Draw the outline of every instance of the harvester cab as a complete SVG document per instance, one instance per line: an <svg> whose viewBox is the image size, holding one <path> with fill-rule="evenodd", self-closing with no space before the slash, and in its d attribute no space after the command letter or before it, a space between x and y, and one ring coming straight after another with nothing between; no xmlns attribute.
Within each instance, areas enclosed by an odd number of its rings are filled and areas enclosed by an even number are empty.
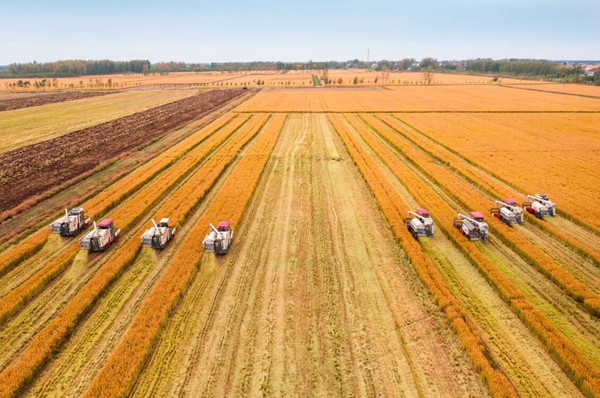
<svg viewBox="0 0 600 398"><path fill-rule="evenodd" d="M482 213L478 212L471 212L469 217L460 213L458 213L457 219L454 220L453 225L464 235L471 241L486 241L489 233L489 228L488 224L484 222L484 217Z"/></svg>
<svg viewBox="0 0 600 398"><path fill-rule="evenodd" d="M214 224L210 224L211 231L206 236L203 241L203 245L205 252L213 252L217 254L226 254L232 242L233 238L233 231L231 228L229 221L220 221L215 229Z"/></svg>
<svg viewBox="0 0 600 398"><path fill-rule="evenodd" d="M88 227L90 219L84 217L84 208L74 208L69 212L65 208L65 216L58 219L49 225L53 233L58 233L62 236L71 236L76 235L79 231Z"/></svg>
<svg viewBox="0 0 600 398"><path fill-rule="evenodd" d="M496 200L494 203L496 207L491 208L491 215L505 222L508 226L512 223L516 223L523 224L523 209L519 207L516 201L512 199L503 199L503 201Z"/></svg>
<svg viewBox="0 0 600 398"><path fill-rule="evenodd" d="M161 250L165 248L170 240L174 238L176 228L168 226L169 218L162 218L157 225L152 218L151 221L153 226L145 231L140 239L144 247L150 247Z"/></svg>
<svg viewBox="0 0 600 398"><path fill-rule="evenodd" d="M537 218L541 219L545 216L550 216L554 217L556 212L556 204L549 200L548 196L544 194L538 194L534 195L527 195L527 202L523 202L523 208L531 214L535 215Z"/></svg>
<svg viewBox="0 0 600 398"><path fill-rule="evenodd" d="M428 211L424 209L417 209L417 212L408 211L407 216L404 220L404 224L416 240L420 236L432 237L434 233L434 222L430 215Z"/></svg>
<svg viewBox="0 0 600 398"><path fill-rule="evenodd" d="M112 243L117 241L120 233L120 229L115 229L114 224L112 219L106 219L98 223L94 222L94 229L85 235L80 240L80 247L87 250L94 251L103 251Z"/></svg>

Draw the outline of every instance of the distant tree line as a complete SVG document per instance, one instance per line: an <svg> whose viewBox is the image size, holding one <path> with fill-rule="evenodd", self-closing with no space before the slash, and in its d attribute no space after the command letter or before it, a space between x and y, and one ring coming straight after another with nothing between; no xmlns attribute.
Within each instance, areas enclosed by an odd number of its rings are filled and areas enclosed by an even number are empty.
<svg viewBox="0 0 600 398"><path fill-rule="evenodd" d="M147 60L115 61L107 60L67 60L44 63L13 63L0 70L0 77L25 78L49 78L93 75L126 74L130 73L141 74L180 72L197 72L212 71L225 72L278 71L284 73L291 70L365 69L371 68L380 71L422 71L429 70L446 72L463 71L470 73L556 78L574 81L588 81L599 83L600 76L584 76L580 65L566 65L555 61L510 59L505 60L475 59L464 61L439 61L435 58L427 57L418 61L413 58L404 58L400 60L382 60L371 62L361 61L357 59L345 61L272 62L268 61L212 63L161 62L152 64Z"/></svg>
<svg viewBox="0 0 600 398"><path fill-rule="evenodd" d="M61 61L42 63L33 62L29 63L14 63L7 66L5 70L0 71L0 77L24 78L33 77L47 78L58 77L67 77L91 75L100 75L120 73L142 73L150 71L151 63L147 60L116 61L106 60L63 60Z"/></svg>

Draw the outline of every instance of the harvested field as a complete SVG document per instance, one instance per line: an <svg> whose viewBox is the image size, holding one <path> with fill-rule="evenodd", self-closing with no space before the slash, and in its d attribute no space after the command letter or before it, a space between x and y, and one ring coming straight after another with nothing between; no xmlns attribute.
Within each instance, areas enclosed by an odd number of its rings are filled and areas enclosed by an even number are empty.
<svg viewBox="0 0 600 398"><path fill-rule="evenodd" d="M538 91L548 92L571 95L595 98L600 99L600 86L576 84L542 84L531 86L533 85L514 85L512 84L505 87L511 88Z"/></svg>
<svg viewBox="0 0 600 398"><path fill-rule="evenodd" d="M74 186L66 189L94 220L110 216L122 230L119 240L103 253L80 252L77 239L51 235L44 223L61 208L50 200L0 224L0 297L0 377L0 397L125 396L315 396L600 397L600 218L592 204L600 185L595 175L600 141L597 99L480 84L451 84L427 87L412 85L391 89L269 89L252 96L237 96L241 89L228 94L237 105L205 125L193 117L206 111L195 96L123 119L112 128L126 154L116 164L128 172L84 198ZM523 202L525 194L544 191L557 203L559 214L538 219L527 213L523 225L509 225L489 215L495 199L510 197ZM203 241L209 226L225 218L235 229L233 244L226 256L203 252ZM139 238L153 220L166 217L177 227L176 236L162 251L142 247ZM491 234L486 242L472 242L452 224L458 213L483 212ZM436 222L433 237L413 237L405 224L408 209L427 208ZM22 218L37 224L30 237L5 233ZM137 135L162 137L143 150L126 153L146 144ZM209 101L215 110L227 99L219 93ZM81 132L79 147L92 148ZM29 162L44 170L44 166L33 156ZM128 133L131 124L139 125L137 132ZM75 168L72 178L83 176Z"/></svg>
<svg viewBox="0 0 600 398"><path fill-rule="evenodd" d="M80 99L101 96L116 93L116 92L107 91L105 92L69 92L54 94L31 96L24 98L18 98L3 100L0 97L0 111L5 111L44 105L53 103L57 103Z"/></svg>
<svg viewBox="0 0 600 398"><path fill-rule="evenodd" d="M0 121L0 129L3 138L0 142L0 153L9 150L52 138L143 111L171 102L192 96L197 93L196 89L171 91L122 92L109 96L104 96L75 100L64 103L47 104L37 107L3 112Z"/></svg>
<svg viewBox="0 0 600 398"><path fill-rule="evenodd" d="M264 91L237 109L241 112L313 112L317 113L356 112L405 112L412 113L435 112L487 113L494 112L534 112L538 113L555 112L600 112L600 101L589 98L565 96L558 96L554 94L519 90L512 90L497 86L472 87L468 86L402 86L389 89L373 88L323 88L313 93L314 89L288 89Z"/></svg>
<svg viewBox="0 0 600 398"><path fill-rule="evenodd" d="M3 166L0 176L0 185L14 187L0 199L0 211L7 211L29 197L42 194L46 190L64 183L123 153L149 141L160 137L169 131L195 119L236 97L243 94L243 90L214 90L199 96L190 97L129 116L45 141L0 154L0 162Z"/></svg>

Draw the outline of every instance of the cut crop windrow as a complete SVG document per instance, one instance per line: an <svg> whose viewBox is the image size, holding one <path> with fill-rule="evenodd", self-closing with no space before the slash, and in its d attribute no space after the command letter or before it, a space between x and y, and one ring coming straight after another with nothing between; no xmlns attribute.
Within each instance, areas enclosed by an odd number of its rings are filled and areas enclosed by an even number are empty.
<svg viewBox="0 0 600 398"><path fill-rule="evenodd" d="M216 196L213 202L194 226L169 264L167 269L143 304L123 339L85 393L85 397L113 397L126 395L134 383L151 351L153 343L157 340L158 336L170 313L185 292L190 280L198 270L199 261L203 253L202 240L208 224L219 219L227 219L235 229L251 196L278 137L286 117L277 114L241 160Z"/></svg>
<svg viewBox="0 0 600 398"><path fill-rule="evenodd" d="M35 336L24 350L19 360L8 365L0 374L0 397L11 396L23 389L51 357L54 351L60 348L71 332L93 306L101 295L111 284L135 259L141 248L141 244L137 238L142 231L137 231L100 269L80 290L66 305L55 318L51 321ZM218 166L220 170L212 169L211 176L212 180L204 180L203 184L197 188L201 194L195 203L187 199L186 203L190 208L194 208L214 183L220 174L233 160L241 148L257 134L267 120L268 116L264 115L254 118L252 123L245 125L240 133L236 135L236 139L220 149L218 153L227 153L227 158L222 157ZM197 171L195 175L204 175L204 167L208 162ZM169 204L168 200L157 213L162 213L162 209Z"/></svg>
<svg viewBox="0 0 600 398"><path fill-rule="evenodd" d="M577 301L582 303L584 308L593 315L600 316L600 296L562 267L557 264L545 253L539 249L512 228L508 227L501 221L495 218L489 226L492 233L529 263L534 266ZM487 209L490 205L490 201L477 192L468 184L463 181L443 165L430 162L426 154L408 145L403 145L403 142L395 132L390 131L389 127L377 120L371 119L374 128L381 136L401 153L418 169L425 174L453 198L466 208L477 209ZM355 124L356 128L361 127Z"/></svg>
<svg viewBox="0 0 600 398"><path fill-rule="evenodd" d="M494 396L517 396L516 390L507 378L497 367L486 347L469 320L460 303L450 291L446 283L430 258L425 254L420 246L404 226L404 215L409 208L403 199L399 196L371 158L362 151L338 116L329 116L335 129L341 137L346 147L378 202L395 235L410 259L420 277L427 286L435 301L446 316L459 337L475 367L486 381L491 391Z"/></svg>
<svg viewBox="0 0 600 398"><path fill-rule="evenodd" d="M563 369L584 394L591 397L600 396L600 370L539 311L525 298L521 290L495 267L492 261L471 244L454 228L447 228L446 225L452 225L456 212L446 203L423 181L419 178L402 163L399 158L381 143L361 122L349 120L356 130L390 168L396 176L414 197L415 197L442 222L436 224L468 258L474 266L478 268L482 274L497 290L503 299L541 341Z"/></svg>
<svg viewBox="0 0 600 398"><path fill-rule="evenodd" d="M146 210L151 206L163 195L167 192L199 162L212 152L245 123L249 117L242 117L229 124L205 140L202 145L198 146L183 159L164 173L154 179L155 184L149 185L136 192L126 205L121 207L112 214L117 226L125 230L142 216ZM0 324L29 302L32 297L61 273L70 263L79 249L78 241L71 241L66 250L23 283L13 290L6 296L0 299Z"/></svg>

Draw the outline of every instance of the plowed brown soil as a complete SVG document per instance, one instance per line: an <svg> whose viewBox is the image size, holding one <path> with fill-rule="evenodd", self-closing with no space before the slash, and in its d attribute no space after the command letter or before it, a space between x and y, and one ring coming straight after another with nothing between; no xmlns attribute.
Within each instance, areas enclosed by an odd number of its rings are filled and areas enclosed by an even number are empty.
<svg viewBox="0 0 600 398"><path fill-rule="evenodd" d="M80 99L100 96L117 93L118 91L108 91L104 92L68 92L53 94L30 96L25 97L27 98L16 98L0 101L0 111L5 111L31 107L44 105L52 103L57 103Z"/></svg>
<svg viewBox="0 0 600 398"><path fill-rule="evenodd" d="M214 90L199 96L195 96L176 101L125 117L71 133L46 141L41 142L0 154L0 185L11 189L5 190L0 198L0 212L8 210L20 204L23 200L42 193L84 173L107 161L140 145L165 134L221 106L226 102L243 94L244 90Z"/></svg>

